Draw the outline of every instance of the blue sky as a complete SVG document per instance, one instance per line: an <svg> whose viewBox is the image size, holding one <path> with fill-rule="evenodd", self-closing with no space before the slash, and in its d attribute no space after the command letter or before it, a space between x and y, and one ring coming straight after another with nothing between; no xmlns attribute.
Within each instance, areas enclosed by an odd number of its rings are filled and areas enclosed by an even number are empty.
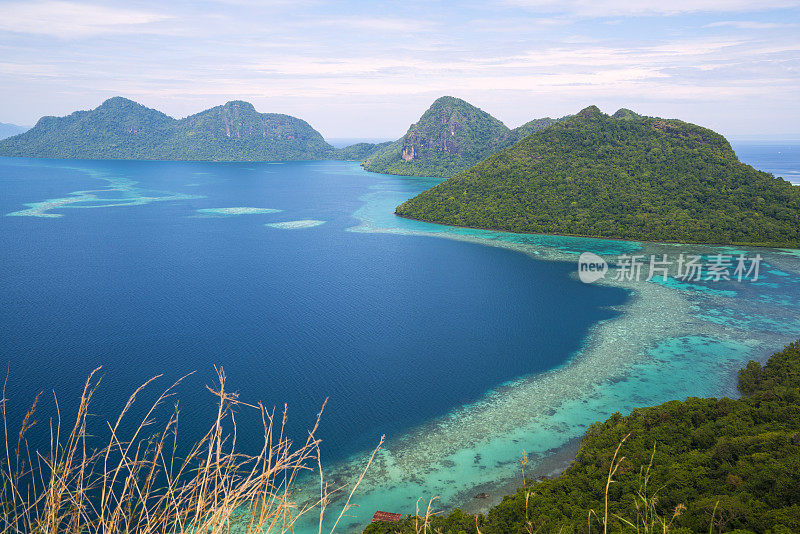
<svg viewBox="0 0 800 534"><path fill-rule="evenodd" d="M288 113L305 119L328 137L399 137L437 97L447 94L464 98L514 127L536 117L567 115L594 103L609 114L622 106L650 115L682 119L707 126L731 137L800 137L800 0L513 0L449 2L403 0L396 2L332 2L309 0L130 1L118 2L0 0L0 121L32 125L41 115L65 115L76 109L91 109L110 96L123 95L179 118L235 98L251 101L259 111Z"/></svg>

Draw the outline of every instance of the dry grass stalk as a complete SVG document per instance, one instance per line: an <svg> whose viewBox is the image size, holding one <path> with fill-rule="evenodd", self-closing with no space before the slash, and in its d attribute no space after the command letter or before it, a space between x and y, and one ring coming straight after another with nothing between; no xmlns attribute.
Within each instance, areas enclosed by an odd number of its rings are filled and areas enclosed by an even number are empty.
<svg viewBox="0 0 800 534"><path fill-rule="evenodd" d="M615 517L625 524L636 529L636 533L649 534L657 534L655 533L667 534L676 518L680 516L685 510L685 505L680 504L675 507L670 518L668 519L659 515L657 508L658 494L665 486L661 486L652 494L648 494L651 478L651 474L656 448L655 442L649 463L646 468L642 467L639 474L639 487L634 497L634 503L637 515L635 523L616 514Z"/></svg>
<svg viewBox="0 0 800 534"><path fill-rule="evenodd" d="M427 534L430 524L430 518L439 512L432 511L433 502L440 498L436 496L429 500L424 518L422 527L420 527L419 522L420 517L419 512L419 504L423 497L418 498L416 502L415 527L416 534Z"/></svg>
<svg viewBox="0 0 800 534"><path fill-rule="evenodd" d="M86 431L90 404L100 381L97 368L89 375L81 395L75 420L67 434L62 435L60 406L54 394L57 417L50 425L50 451L31 450L26 435L36 423L34 418L40 399L38 395L25 416L11 448L7 414L6 381L1 399L5 447L0 468L0 533L5 534L99 534L124 533L139 534L228 533L234 530L248 534L292 531L299 518L318 507L320 529L331 493L322 477L317 432L322 414L321 409L305 441L296 446L285 434L286 406L278 423L264 405L241 402L237 393L227 389L225 371L217 369L218 385L207 388L216 399L216 416L205 435L180 457L178 427L180 411L176 402L167 422L154 432L156 411L172 397L185 376L163 391L134 427L127 423L138 395L161 375L140 386L130 397L114 423L108 423L109 439L96 449ZM237 411L256 410L264 440L259 450L249 454L237 450ZM299 506L296 500L297 478L312 465L319 466L322 491L319 499ZM352 495L364 476L362 472L333 527L351 506ZM124 428L134 428L127 437L120 436Z"/></svg>
<svg viewBox="0 0 800 534"><path fill-rule="evenodd" d="M614 481L613 478L625 458L624 456L617 459L620 450L625 441L632 435L630 433L622 438L616 449L611 461L604 492L604 515L601 523L603 526L603 530L604 534L607 534L608 526L608 506L609 492L611 485ZM591 532L591 522L593 514L597 518L596 512L592 509L588 513L589 532Z"/></svg>

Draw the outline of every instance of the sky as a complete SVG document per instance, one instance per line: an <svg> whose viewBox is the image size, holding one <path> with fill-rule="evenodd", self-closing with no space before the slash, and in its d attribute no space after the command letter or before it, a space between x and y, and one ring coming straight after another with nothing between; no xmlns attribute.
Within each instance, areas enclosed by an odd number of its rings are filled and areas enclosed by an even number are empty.
<svg viewBox="0 0 800 534"><path fill-rule="evenodd" d="M593 104L610 114L622 106L647 115L681 119L706 126L732 138L800 138L800 0L504 0L446 1L200 0L122 1L0 0L0 121L32 126L43 115L65 115L75 110L94 108L108 97L121 95L179 118L231 100L248 100L261 112L285 113L305 119L327 138L399 138L438 96L455 95L485 110L513 128L534 118L564 116Z"/></svg>

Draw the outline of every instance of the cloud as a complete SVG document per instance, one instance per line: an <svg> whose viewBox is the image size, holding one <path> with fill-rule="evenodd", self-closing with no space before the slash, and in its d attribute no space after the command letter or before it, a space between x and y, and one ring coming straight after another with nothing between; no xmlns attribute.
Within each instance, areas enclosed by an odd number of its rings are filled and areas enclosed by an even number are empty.
<svg viewBox="0 0 800 534"><path fill-rule="evenodd" d="M59 76L59 70L52 64L24 63L24 64L8 62L0 62L0 75L11 76L38 77L44 77L55 78Z"/></svg>
<svg viewBox="0 0 800 534"><path fill-rule="evenodd" d="M503 18L483 18L471 20L468 24L470 32L488 33L515 34L554 27L558 27L565 26L573 22L572 18L562 17L525 17Z"/></svg>
<svg viewBox="0 0 800 534"><path fill-rule="evenodd" d="M2 8L2 15L0 19L0 30L12 32L45 35L68 38L85 37L111 33L122 33L141 32L144 26L167 20L171 17L162 14L108 6L61 1L45 1L41 2L24 2L5 4Z"/></svg>
<svg viewBox="0 0 800 534"><path fill-rule="evenodd" d="M316 0L205 0L200 3L145 0L0 0L0 84L8 98L0 103L0 112L15 118L23 100L33 115L52 98L48 113L85 106L89 95L123 94L184 113L235 98L251 100L269 110L302 114L316 106L319 116L342 117L368 102L396 102L395 111L414 101L421 107L428 98L450 93L503 106L516 118L509 102L570 101L590 102L599 96L620 103L649 101L698 103L728 114L731 105L748 101L755 107L792 100L800 89L800 36L787 27L800 25L799 10L749 14L743 12L800 5L800 0L672 0L662 3L609 0L500 0L489 6L468 1L455 7L434 2L406 2L403 9L389 10L384 5ZM797 124L796 115L772 114L776 123ZM629 16L682 15L631 22ZM103 48L93 39L101 35Z"/></svg>
<svg viewBox="0 0 800 534"><path fill-rule="evenodd" d="M312 22L298 25L307 27L314 26L328 26L340 29L350 29L362 31L385 32L413 33L426 32L431 30L434 25L432 22L426 20L385 17L344 17L340 18L320 19Z"/></svg>
<svg viewBox="0 0 800 534"><path fill-rule="evenodd" d="M741 98L763 93L766 82L776 92L797 90L797 79L778 58L794 54L800 47L800 42L792 40L761 42L754 40L707 37L675 40L617 48L601 44L559 44L508 55L487 52L465 56L432 54L427 56L371 53L360 56L341 57L281 55L268 61L250 61L246 58L227 64L225 71L175 68L146 76L123 75L113 81L119 92L152 95L240 96L248 98L304 97L329 98L333 95L355 98L397 95L433 94L455 90L473 93L497 90L540 95L554 94L573 95L602 94L621 97L683 99Z"/></svg>
<svg viewBox="0 0 800 534"><path fill-rule="evenodd" d="M718 21L720 22L715 22L705 25L706 28L715 27L731 27L741 29L753 29L757 30L766 29L778 29L783 28L796 27L798 24L749 21Z"/></svg>
<svg viewBox="0 0 800 534"><path fill-rule="evenodd" d="M636 0L506 0L506 3L545 12L562 13L568 13L579 16L597 17L610 16L674 15L685 13L714 12L730 12L761 11L771 9L792 8L800 6L800 0L760 0L756 2L749 0L673 0L659 2Z"/></svg>

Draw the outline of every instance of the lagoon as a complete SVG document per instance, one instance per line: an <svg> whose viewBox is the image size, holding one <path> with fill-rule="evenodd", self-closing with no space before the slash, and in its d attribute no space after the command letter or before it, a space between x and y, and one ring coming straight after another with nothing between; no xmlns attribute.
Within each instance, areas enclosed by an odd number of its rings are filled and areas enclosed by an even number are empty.
<svg viewBox="0 0 800 534"><path fill-rule="evenodd" d="M301 437L326 397L330 399L321 426L325 464L338 479L351 476L383 433L389 439L364 484L349 526L357 530L377 508L410 513L417 498L439 496L443 506L487 507L513 486L523 449L542 466L576 441L592 422L641 406L689 396L735 395L735 371L750 358L762 359L800 335L800 253L761 249L768 266L758 284L609 283L586 285L576 279L577 255L586 250L602 255L727 251L726 247L690 247L468 230L398 219L392 208L439 180L369 174L351 162L252 164L0 159L0 242L3 252L0 281L0 346L10 365L11 412L19 416L37 391L55 388L61 398L75 396L90 369L103 364L104 379L95 409L97 425L116 412L134 387L154 374L165 373L164 383L196 370L180 388L185 438L200 430L213 400L201 388L213 379L213 364L222 365L241 398L289 408L290 432ZM487 491L492 498L477 503L472 496Z"/></svg>
<svg viewBox="0 0 800 534"><path fill-rule="evenodd" d="M592 325L619 314L610 308L624 303L628 295L621 289L584 286L568 277L568 265L531 261L522 254L442 239L346 231L359 223L353 215L374 183L388 178L366 173L355 164L336 162L289 163L282 165L128 162L86 162L6 159L0 164L3 262L1 347L10 364L14 398L28 401L38 390L54 388L63 396L74 394L91 369L102 364L105 377L101 396L110 407L122 402L137 385L157 373L173 379L196 370L184 386L188 392L212 381L214 365L222 366L241 397L290 408L290 430L300 437L326 398L330 399L323 421L324 453L329 462L341 459L386 436L394 436L476 399L504 382L559 366L577 350ZM185 399L187 427L207 397Z"/></svg>

